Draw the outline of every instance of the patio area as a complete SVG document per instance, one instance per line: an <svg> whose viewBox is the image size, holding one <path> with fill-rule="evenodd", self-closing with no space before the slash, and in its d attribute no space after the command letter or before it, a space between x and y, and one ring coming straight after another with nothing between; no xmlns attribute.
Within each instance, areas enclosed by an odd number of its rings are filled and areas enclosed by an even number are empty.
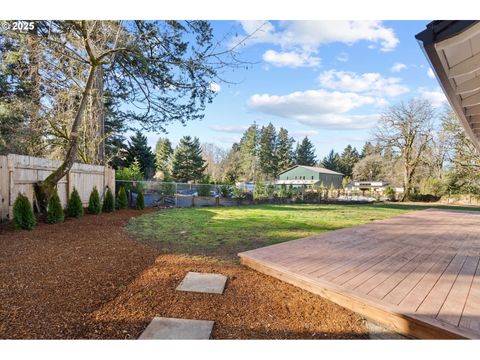
<svg viewBox="0 0 480 360"><path fill-rule="evenodd" d="M428 209L402 215L386 220L378 220L368 224L343 229L240 253L242 263L256 270L317 294L404 335L420 338L480 338L480 212Z"/></svg>

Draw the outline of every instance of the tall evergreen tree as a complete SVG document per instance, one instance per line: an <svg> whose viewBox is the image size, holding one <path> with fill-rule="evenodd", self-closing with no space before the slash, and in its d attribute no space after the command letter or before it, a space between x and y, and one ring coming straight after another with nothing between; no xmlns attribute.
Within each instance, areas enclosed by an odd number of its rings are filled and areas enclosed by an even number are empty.
<svg viewBox="0 0 480 360"><path fill-rule="evenodd" d="M342 173L346 176L351 177L353 172L353 168L355 164L356 163L360 160L360 156L356 148L353 147L349 144L343 151L340 157L341 159L341 164L340 169Z"/></svg>
<svg viewBox="0 0 480 360"><path fill-rule="evenodd" d="M341 172L342 168L341 159L338 153L337 153L332 149L328 155L322 160L321 165L325 168L334 171Z"/></svg>
<svg viewBox="0 0 480 360"><path fill-rule="evenodd" d="M316 160L315 149L308 137L305 137L300 144L297 145L296 153L295 156L296 160L296 164L299 165L313 166L316 164Z"/></svg>
<svg viewBox="0 0 480 360"><path fill-rule="evenodd" d="M276 154L278 165L278 172L283 171L291 167L294 163L295 154L294 153L293 145L295 141L292 137L290 137L287 130L283 128L280 128L277 139L277 143Z"/></svg>
<svg viewBox="0 0 480 360"><path fill-rule="evenodd" d="M180 182L197 181L203 178L206 167L205 161L202 157L202 151L199 140L196 136L193 140L190 136L184 136L180 141L179 145L175 149L172 160L172 175L175 180Z"/></svg>
<svg viewBox="0 0 480 360"><path fill-rule="evenodd" d="M156 159L156 168L157 172L161 172L164 180L169 180L171 173L171 159L173 152L172 146L170 140L167 138L161 138L157 141L155 155Z"/></svg>
<svg viewBox="0 0 480 360"><path fill-rule="evenodd" d="M258 153L259 169L264 178L269 180L274 179L278 171L278 163L276 154L277 144L277 140L276 129L270 122L266 127L262 127L260 131L259 146Z"/></svg>
<svg viewBox="0 0 480 360"><path fill-rule="evenodd" d="M244 180L250 181L251 180L255 180L258 176L258 154L259 132L258 126L255 122L245 131L240 141L239 151L240 155L241 167Z"/></svg>
<svg viewBox="0 0 480 360"><path fill-rule="evenodd" d="M111 96L105 95L104 108L105 115L104 120L105 146L105 159L108 164L115 169L117 169L128 166L126 162L127 147L125 135L123 135L127 129L125 118L118 109L118 102Z"/></svg>
<svg viewBox="0 0 480 360"><path fill-rule="evenodd" d="M128 166L130 165L137 159L140 165L140 168L142 172L147 179L152 177L155 167L155 156L151 149L148 145L146 136L141 133L141 131L137 130L134 135L131 136L128 145L126 160Z"/></svg>
<svg viewBox="0 0 480 360"><path fill-rule="evenodd" d="M376 147L369 141L366 141L364 145L361 152L360 156L361 158L365 158L366 156L375 154L377 151Z"/></svg>

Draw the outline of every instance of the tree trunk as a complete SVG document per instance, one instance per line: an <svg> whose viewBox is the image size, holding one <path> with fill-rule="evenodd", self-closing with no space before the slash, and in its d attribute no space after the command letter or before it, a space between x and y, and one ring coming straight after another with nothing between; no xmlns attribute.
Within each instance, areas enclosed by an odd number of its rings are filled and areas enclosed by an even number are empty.
<svg viewBox="0 0 480 360"><path fill-rule="evenodd" d="M406 166L404 173L404 191L400 201L407 201L410 199L411 195L411 185L412 181L413 171L407 167Z"/></svg>
<svg viewBox="0 0 480 360"><path fill-rule="evenodd" d="M94 73L95 75L96 65L91 65L88 77L82 96L80 104L78 109L71 129L69 143L63 163L42 182L37 183L35 186L35 191L37 206L40 212L45 212L50 198L54 193L57 183L69 172L77 157L78 149L78 132L81 125L85 107L93 83Z"/></svg>

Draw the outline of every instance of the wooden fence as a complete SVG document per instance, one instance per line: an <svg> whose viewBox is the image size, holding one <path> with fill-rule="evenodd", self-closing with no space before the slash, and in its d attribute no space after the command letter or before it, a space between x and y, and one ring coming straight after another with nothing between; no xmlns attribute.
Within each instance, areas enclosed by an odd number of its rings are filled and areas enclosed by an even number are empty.
<svg viewBox="0 0 480 360"><path fill-rule="evenodd" d="M0 220L11 218L13 205L18 193L22 193L27 196L32 202L34 191L34 184L44 179L62 163L60 161L12 154L5 156L0 156ZM62 204L65 208L68 197L75 187L78 191L82 201L85 206L87 205L90 193L93 187L96 186L101 196L108 185L115 195L115 171L108 167L96 165L90 165L75 163L69 173L59 181L57 189L58 194Z"/></svg>

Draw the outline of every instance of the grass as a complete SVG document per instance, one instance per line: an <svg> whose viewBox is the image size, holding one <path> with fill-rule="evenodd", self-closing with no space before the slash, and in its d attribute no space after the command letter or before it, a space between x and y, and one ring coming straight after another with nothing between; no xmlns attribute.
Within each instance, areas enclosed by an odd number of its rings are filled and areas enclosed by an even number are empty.
<svg viewBox="0 0 480 360"><path fill-rule="evenodd" d="M163 210L131 219L127 226L127 230L131 236L156 247L163 251L199 255L212 255L221 257L234 258L238 252L260 247L365 223L375 220L389 218L409 211L425 209L425 206L417 205L387 204L365 205L303 205L264 205L233 207L185 208ZM428 206L443 208L472 210L472 208L466 208L442 206Z"/></svg>

